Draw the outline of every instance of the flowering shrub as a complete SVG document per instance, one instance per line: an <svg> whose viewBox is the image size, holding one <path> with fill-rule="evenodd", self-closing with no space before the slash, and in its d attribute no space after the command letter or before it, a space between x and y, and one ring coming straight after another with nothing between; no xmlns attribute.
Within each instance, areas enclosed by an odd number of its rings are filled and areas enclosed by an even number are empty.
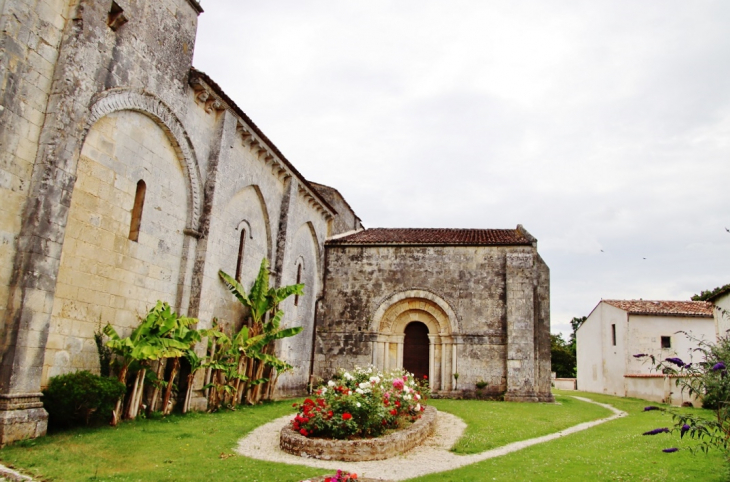
<svg viewBox="0 0 730 482"><path fill-rule="evenodd" d="M292 421L292 428L304 436L341 439L350 438L377 437L389 430L402 428L420 418L421 412L425 410L425 402L429 394L427 382L415 380L412 374L398 369L384 374L370 367L365 369L357 367L351 372L340 370L337 375L315 391L316 397L307 399L302 403L293 405L299 412Z"/></svg>
<svg viewBox="0 0 730 482"><path fill-rule="evenodd" d="M644 435L653 435L670 432L679 433L682 439L685 435L699 442L689 450L706 452L713 448L722 450L730 463L730 378L727 367L730 362L730 335L721 336L716 343L710 343L683 333L691 340L697 343L697 347L693 350L700 360L687 362L677 357L673 357L657 360L653 355L641 353L633 357L651 359L656 371L676 376L675 381L682 391L702 399L704 407L714 411L715 419L703 417L692 412L688 412L651 406L645 407L644 411L660 410L669 412L674 417L674 425L671 430L667 428L660 428L644 433ZM674 447L662 450L667 453L673 453L680 449Z"/></svg>

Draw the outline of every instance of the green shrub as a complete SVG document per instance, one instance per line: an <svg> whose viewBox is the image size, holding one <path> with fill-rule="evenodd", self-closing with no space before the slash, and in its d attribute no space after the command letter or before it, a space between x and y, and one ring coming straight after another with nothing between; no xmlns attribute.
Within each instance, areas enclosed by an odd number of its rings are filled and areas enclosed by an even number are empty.
<svg viewBox="0 0 730 482"><path fill-rule="evenodd" d="M43 399L44 407L49 414L49 428L58 429L82 425L92 425L106 423L111 419L112 412L117 401L126 391L125 385L114 379L102 377L85 370L50 378L48 387L43 392Z"/></svg>

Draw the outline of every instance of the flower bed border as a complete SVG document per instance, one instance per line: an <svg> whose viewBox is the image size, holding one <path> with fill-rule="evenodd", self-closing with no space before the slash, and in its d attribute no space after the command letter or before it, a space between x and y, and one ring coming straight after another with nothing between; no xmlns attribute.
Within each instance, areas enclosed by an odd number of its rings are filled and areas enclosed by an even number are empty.
<svg viewBox="0 0 730 482"><path fill-rule="evenodd" d="M335 460L349 462L381 460L405 453L419 445L434 432L436 424L438 411L432 406L427 406L419 419L407 428L378 438L354 440L341 440L314 438L308 438L293 430L289 424L281 430L280 439L280 448L287 453L303 457L308 457L326 460Z"/></svg>

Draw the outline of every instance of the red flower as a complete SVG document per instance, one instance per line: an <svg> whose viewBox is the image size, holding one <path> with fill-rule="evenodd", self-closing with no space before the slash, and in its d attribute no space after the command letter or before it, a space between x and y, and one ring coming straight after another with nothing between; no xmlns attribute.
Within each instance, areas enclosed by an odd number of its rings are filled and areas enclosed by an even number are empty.
<svg viewBox="0 0 730 482"><path fill-rule="evenodd" d="M352 419L352 415L346 412L342 414L342 419L346 421Z"/></svg>
<svg viewBox="0 0 730 482"><path fill-rule="evenodd" d="M293 403L292 406L293 407L297 408L295 407L297 407L297 403Z"/></svg>
<svg viewBox="0 0 730 482"><path fill-rule="evenodd" d="M325 400L320 398L318 400L317 398L317 403L320 407L324 407L325 405Z"/></svg>
<svg viewBox="0 0 730 482"><path fill-rule="evenodd" d="M428 379L428 377L429 376L425 375L424 374L423 379Z"/></svg>
<svg viewBox="0 0 730 482"><path fill-rule="evenodd" d="M333 410L332 412L331 410L327 412L329 418L333 417Z"/></svg>
<svg viewBox="0 0 730 482"><path fill-rule="evenodd" d="M305 438L308 434L308 433L306 429L301 429L300 431L301 435L305 436Z"/></svg>

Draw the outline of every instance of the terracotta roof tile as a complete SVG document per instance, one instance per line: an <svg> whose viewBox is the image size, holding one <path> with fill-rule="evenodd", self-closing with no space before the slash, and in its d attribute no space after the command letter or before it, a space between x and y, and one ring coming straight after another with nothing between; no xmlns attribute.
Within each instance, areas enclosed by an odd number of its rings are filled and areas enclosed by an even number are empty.
<svg viewBox="0 0 730 482"><path fill-rule="evenodd" d="M532 245L531 241L523 233L516 229L438 229L404 228L372 228L328 241L327 244L342 245L380 245L384 244L397 245L480 245L490 246L497 245Z"/></svg>
<svg viewBox="0 0 730 482"><path fill-rule="evenodd" d="M660 315L679 316L702 317L713 317L712 303L701 301L663 301L641 300L601 300L604 302L635 315Z"/></svg>

